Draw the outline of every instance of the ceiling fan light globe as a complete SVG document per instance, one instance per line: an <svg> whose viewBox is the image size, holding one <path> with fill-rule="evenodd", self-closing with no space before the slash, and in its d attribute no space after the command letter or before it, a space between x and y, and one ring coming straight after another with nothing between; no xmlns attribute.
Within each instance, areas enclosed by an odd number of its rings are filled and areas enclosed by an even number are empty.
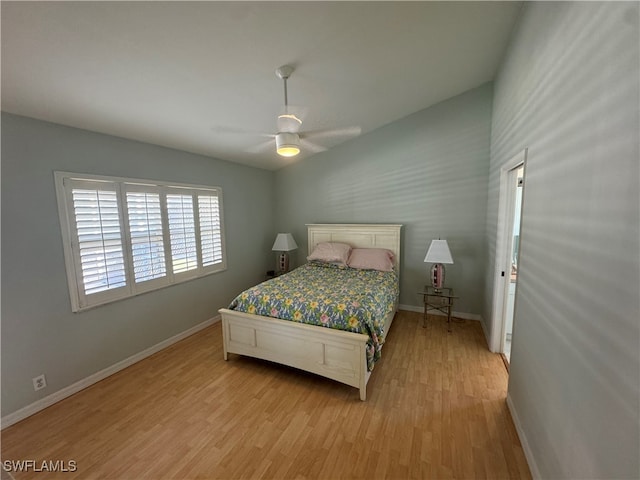
<svg viewBox="0 0 640 480"><path fill-rule="evenodd" d="M292 157L297 155L300 153L300 149L298 147L294 146L289 146L285 145L285 146L280 147L277 149L277 153L281 156L286 157Z"/></svg>
<svg viewBox="0 0 640 480"><path fill-rule="evenodd" d="M282 132L276 135L276 150L279 155L286 157L292 157L298 155L300 152L300 140L298 135L294 133Z"/></svg>

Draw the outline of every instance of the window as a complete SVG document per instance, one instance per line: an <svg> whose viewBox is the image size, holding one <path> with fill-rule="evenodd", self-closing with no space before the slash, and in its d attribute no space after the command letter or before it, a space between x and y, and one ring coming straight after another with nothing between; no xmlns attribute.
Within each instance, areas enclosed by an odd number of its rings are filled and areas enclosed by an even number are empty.
<svg viewBox="0 0 640 480"><path fill-rule="evenodd" d="M222 214L222 193L220 188L177 184L162 184L145 180L71 174L63 172L54 172L72 306L74 312L226 269Z"/></svg>

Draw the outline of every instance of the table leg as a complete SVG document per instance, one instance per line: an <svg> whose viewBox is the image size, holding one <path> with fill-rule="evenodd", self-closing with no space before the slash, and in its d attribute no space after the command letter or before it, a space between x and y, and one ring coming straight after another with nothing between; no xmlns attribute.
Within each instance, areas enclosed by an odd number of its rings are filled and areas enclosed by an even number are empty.
<svg viewBox="0 0 640 480"><path fill-rule="evenodd" d="M427 305L425 302L424 306L423 323L423 328L426 328L427 324Z"/></svg>

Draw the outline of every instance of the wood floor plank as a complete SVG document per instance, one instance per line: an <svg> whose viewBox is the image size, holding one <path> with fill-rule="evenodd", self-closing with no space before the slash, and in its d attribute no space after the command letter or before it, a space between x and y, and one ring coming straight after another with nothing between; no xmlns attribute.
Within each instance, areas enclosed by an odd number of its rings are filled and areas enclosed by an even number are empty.
<svg viewBox="0 0 640 480"><path fill-rule="evenodd" d="M78 470L64 473L27 471L11 473L17 480L62 478L67 479L116 479L357 478L460 478L530 478L530 473L506 404L507 373L499 355L489 353L479 322L454 323L451 334L440 317L430 317L426 328L422 327L422 314L399 311L380 359L369 382L366 402L360 402L357 389L280 365L233 355L226 363L222 357L221 324L217 324L190 337L2 431L2 460L75 460Z"/></svg>

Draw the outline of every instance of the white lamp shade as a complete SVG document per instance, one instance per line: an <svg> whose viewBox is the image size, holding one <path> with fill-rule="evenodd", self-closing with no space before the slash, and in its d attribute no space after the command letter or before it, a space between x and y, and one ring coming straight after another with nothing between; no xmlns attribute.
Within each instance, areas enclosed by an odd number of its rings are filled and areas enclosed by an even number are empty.
<svg viewBox="0 0 640 480"><path fill-rule="evenodd" d="M277 236L272 248L273 251L289 251L297 249L298 247L291 233L279 233Z"/></svg>
<svg viewBox="0 0 640 480"><path fill-rule="evenodd" d="M454 263L446 240L432 240L429 248L424 260L425 263L431 263L452 264Z"/></svg>

